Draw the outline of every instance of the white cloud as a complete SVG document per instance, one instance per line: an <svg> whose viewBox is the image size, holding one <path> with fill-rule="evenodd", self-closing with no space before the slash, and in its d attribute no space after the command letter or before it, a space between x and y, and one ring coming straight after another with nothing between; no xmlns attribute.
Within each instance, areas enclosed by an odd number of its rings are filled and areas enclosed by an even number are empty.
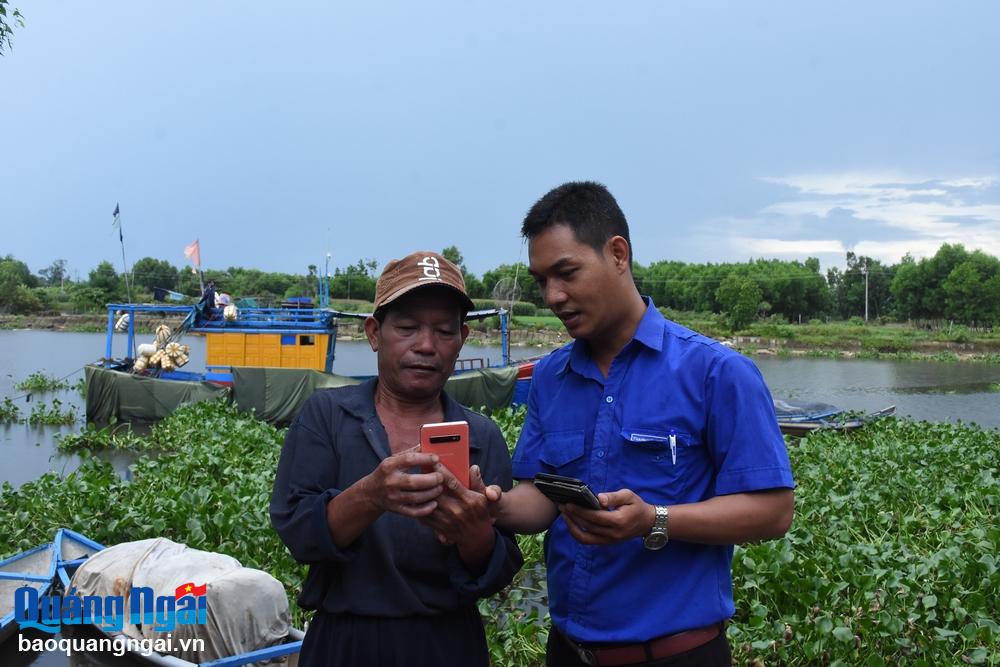
<svg viewBox="0 0 1000 667"><path fill-rule="evenodd" d="M1000 182L995 176L921 177L893 172L857 172L803 174L761 179L767 182L789 187L797 191L798 196L766 206L762 211L763 217L788 229L793 223L799 232L808 235L809 229L829 236L828 219L836 209L849 214L837 222L841 225L856 221L857 229L852 229L851 238L869 235L878 238L842 244L847 250L892 262L898 261L907 252L916 257L933 255L942 243L961 243L970 249L980 249L994 255L1000 254L1000 193L990 193ZM773 239L760 238L747 241L774 253L785 247L791 253L797 244L812 244L816 248L825 248L827 241L799 241L778 243ZM905 231L906 240L880 240ZM968 203L964 197L972 196L991 201Z"/></svg>
<svg viewBox="0 0 1000 667"><path fill-rule="evenodd" d="M799 257L834 253L842 256L847 252L844 244L838 240L796 240L792 241L777 239L749 238L741 239L733 239L733 244L744 251L749 250L752 255L761 256L789 255Z"/></svg>
<svg viewBox="0 0 1000 667"><path fill-rule="evenodd" d="M962 178L950 180L945 180L941 181L941 185L953 188L962 188L985 189L992 187L997 181L996 177L986 176L988 177L970 178Z"/></svg>
<svg viewBox="0 0 1000 667"><path fill-rule="evenodd" d="M854 245L853 251L858 255L872 257L887 263L898 263L907 253L916 258L934 255L943 243L953 241L936 239L912 239L897 241L862 241Z"/></svg>

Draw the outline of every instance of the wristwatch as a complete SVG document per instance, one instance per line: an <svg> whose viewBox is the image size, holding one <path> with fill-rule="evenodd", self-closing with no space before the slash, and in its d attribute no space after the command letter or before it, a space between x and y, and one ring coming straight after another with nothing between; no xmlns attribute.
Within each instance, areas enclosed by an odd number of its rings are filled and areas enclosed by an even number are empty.
<svg viewBox="0 0 1000 667"><path fill-rule="evenodd" d="M645 548L651 550L658 550L663 548L669 542L668 533L668 528L669 516L668 507L663 505L654 505L655 519L651 532L643 538L643 543Z"/></svg>

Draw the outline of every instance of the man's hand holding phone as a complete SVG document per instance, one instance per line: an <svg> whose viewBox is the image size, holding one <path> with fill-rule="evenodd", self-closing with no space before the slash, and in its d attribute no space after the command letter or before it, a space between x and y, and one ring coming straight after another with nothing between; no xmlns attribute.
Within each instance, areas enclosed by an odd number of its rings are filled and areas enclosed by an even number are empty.
<svg viewBox="0 0 1000 667"><path fill-rule="evenodd" d="M534 479L534 486L551 500L557 504L572 536L582 544L611 544L631 539L648 533L652 522L652 507L630 490L624 489L616 492L595 494L583 481L574 478L538 472Z"/></svg>
<svg viewBox="0 0 1000 667"><path fill-rule="evenodd" d="M383 511L391 511L405 516L420 517L430 514L437 506L436 500L444 491L444 478L440 473L432 470L439 460L435 454L422 453L415 447L384 459L375 470L364 479L364 493L369 502ZM427 473L412 473L413 468L432 469Z"/></svg>
<svg viewBox="0 0 1000 667"><path fill-rule="evenodd" d="M493 550L495 538L489 504L483 492L485 488L478 465L468 470L471 488L465 488L443 463L438 463L435 469L444 479L444 492L438 497L436 510L420 520L433 529L440 542L457 546L460 558L471 571L482 571Z"/></svg>
<svg viewBox="0 0 1000 667"><path fill-rule="evenodd" d="M561 505L562 515L572 536L581 544L596 545L613 544L629 540L647 534L652 527L655 514L653 506L646 503L636 494L627 488L614 492L601 493L597 496L601 510L588 509L574 504Z"/></svg>
<svg viewBox="0 0 1000 667"><path fill-rule="evenodd" d="M545 473L537 473L533 479L534 486L557 505L572 504L595 510L601 509L600 503L595 495L584 481L570 477Z"/></svg>

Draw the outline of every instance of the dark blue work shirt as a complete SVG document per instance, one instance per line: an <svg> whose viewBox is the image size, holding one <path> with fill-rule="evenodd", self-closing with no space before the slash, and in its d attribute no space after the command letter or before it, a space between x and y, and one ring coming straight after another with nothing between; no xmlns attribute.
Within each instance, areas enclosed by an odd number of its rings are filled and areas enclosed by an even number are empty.
<svg viewBox="0 0 1000 667"><path fill-rule="evenodd" d="M712 340L665 319L647 298L647 309L634 336L613 361L606 379L590 356L585 341L576 341L552 353L535 367L525 423L513 459L513 476L530 480L538 471L580 477L597 493L629 489L651 504L673 505L701 501L719 495L794 487L787 451L775 417L771 396L758 369L749 359ZM571 638L585 642L634 642L722 621L734 613L730 564L734 547L696 544L673 540L661 551L646 550L640 538L608 546L584 546L572 537L560 516L547 531L546 550L550 612L554 625Z"/></svg>
<svg viewBox="0 0 1000 667"><path fill-rule="evenodd" d="M352 544L342 548L335 543L328 526L327 503L371 472L392 453L386 430L376 412L374 395L377 379L358 385L316 391L305 403L287 432L273 487L270 509L271 523L297 562L311 565L299 598L300 606L325 613L394 618L442 614L464 609L475 611L477 599L489 596L508 585L524 560L513 536L496 530L494 549L484 573L477 575L466 569L454 546L441 545L431 529L414 518L384 511ZM468 421L470 432L470 462L479 466L485 482L508 490L512 484L508 450L498 426L489 419L462 406L442 392L443 421Z"/></svg>

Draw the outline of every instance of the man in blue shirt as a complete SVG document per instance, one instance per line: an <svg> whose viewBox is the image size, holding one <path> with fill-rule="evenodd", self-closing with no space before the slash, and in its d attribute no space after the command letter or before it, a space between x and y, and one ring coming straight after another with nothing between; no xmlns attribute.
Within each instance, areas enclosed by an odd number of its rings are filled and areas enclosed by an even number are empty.
<svg viewBox="0 0 1000 667"><path fill-rule="evenodd" d="M540 199L528 213L521 231L529 242L530 269L546 301L575 340L535 365L527 417L513 460L513 476L521 482L508 493L491 486L498 526L522 532L548 531L545 548L552 624L547 650L547 665L730 665L731 657L723 624L734 612L730 566L735 543L781 537L792 522L794 482L769 391L754 363L708 338L667 320L637 290L631 272L631 250L627 222L612 195L600 184L584 182L563 184ZM538 472L583 479L598 495L601 511L566 503L557 507L531 482Z"/></svg>

